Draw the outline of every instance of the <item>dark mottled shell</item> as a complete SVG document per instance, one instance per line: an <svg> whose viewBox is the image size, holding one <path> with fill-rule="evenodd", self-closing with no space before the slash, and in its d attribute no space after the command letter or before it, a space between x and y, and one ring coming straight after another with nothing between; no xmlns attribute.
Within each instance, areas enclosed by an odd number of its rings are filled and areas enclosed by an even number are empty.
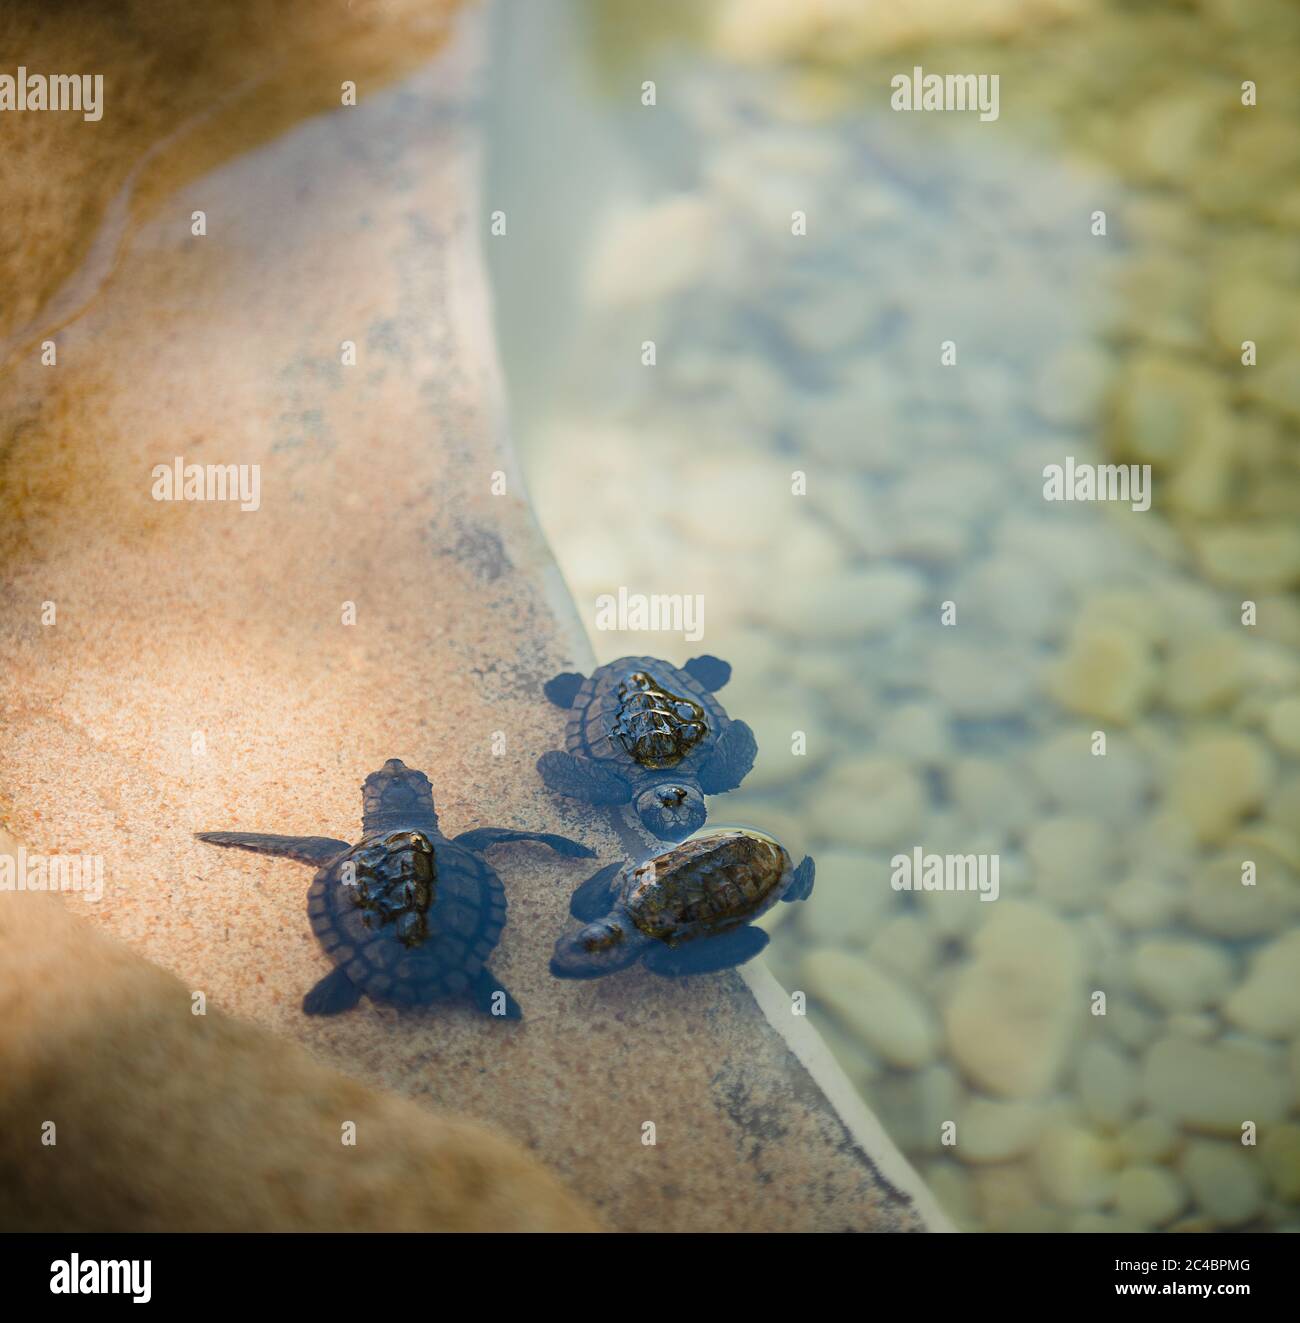
<svg viewBox="0 0 1300 1323"><path fill-rule="evenodd" d="M776 841L759 833L735 829L723 829L687 841L635 867L625 868L618 881L621 899L639 930L671 945L728 930L755 919L778 901L791 876L789 855Z"/></svg>
<svg viewBox="0 0 1300 1323"><path fill-rule="evenodd" d="M566 731L566 750L633 772L676 769L684 774L692 771L706 760L730 720L716 698L689 673L651 657L627 657L598 668L579 688Z"/></svg>
<svg viewBox="0 0 1300 1323"><path fill-rule="evenodd" d="M500 881L482 859L431 832L394 829L371 833L317 874L309 891L308 911L312 928L326 953L364 993L374 999L407 1005L465 995L500 938L506 919L506 896Z"/></svg>

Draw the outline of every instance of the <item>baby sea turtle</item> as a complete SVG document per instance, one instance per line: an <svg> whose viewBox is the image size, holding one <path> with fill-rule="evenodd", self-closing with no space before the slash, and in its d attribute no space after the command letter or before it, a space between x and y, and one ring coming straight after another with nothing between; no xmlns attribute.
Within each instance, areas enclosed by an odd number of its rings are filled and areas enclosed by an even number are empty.
<svg viewBox="0 0 1300 1323"><path fill-rule="evenodd" d="M410 1007L450 998L468 998L483 1012L518 1020L521 1009L486 966L505 924L507 903L501 880L480 856L489 846L512 841L538 840L566 857L594 857L595 852L563 836L494 828L478 828L449 839L440 833L429 778L394 758L366 779L363 788L363 836L356 845L326 837L298 837L236 832L198 832L201 841L290 858L319 868L308 892L308 914L319 943L336 967L306 994L302 1009L308 1014L334 1014L353 1008L363 994L375 1001Z"/></svg>
<svg viewBox="0 0 1300 1323"><path fill-rule="evenodd" d="M579 887L571 900L571 913L588 924L579 933L559 939L549 968L556 977L570 979L594 978L622 969L641 959L655 974L680 976L725 969L748 961L767 945L769 934L748 924L778 902L808 899L813 889L815 866L809 856L795 869L787 851L769 835L746 829L722 828L693 838L639 864L609 865Z"/></svg>
<svg viewBox="0 0 1300 1323"><path fill-rule="evenodd" d="M632 804L646 829L659 839L677 842L699 829L706 819L704 794L719 794L737 788L752 766L758 747L748 724L730 719L713 694L730 679L730 665L708 655L691 659L681 668L651 657L626 657L598 668L589 679L577 673L558 674L543 687L547 699L570 712L565 739L566 751L546 752L536 764L547 786L554 792L595 804Z"/></svg>

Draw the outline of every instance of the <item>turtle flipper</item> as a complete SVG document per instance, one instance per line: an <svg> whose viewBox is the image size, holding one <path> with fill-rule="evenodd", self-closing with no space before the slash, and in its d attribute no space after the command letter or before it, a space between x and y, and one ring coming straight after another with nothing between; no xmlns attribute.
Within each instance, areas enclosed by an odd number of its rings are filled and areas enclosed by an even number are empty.
<svg viewBox="0 0 1300 1323"><path fill-rule="evenodd" d="M744 721L736 720L731 722L721 734L712 754L700 770L697 778L702 791L707 794L720 794L737 788L752 768L757 752L757 743L751 728Z"/></svg>
<svg viewBox="0 0 1300 1323"><path fill-rule="evenodd" d="M730 679L732 672L730 664L712 655L706 654L691 659L686 662L683 669L700 683L707 690L715 692L723 687Z"/></svg>
<svg viewBox="0 0 1300 1323"><path fill-rule="evenodd" d="M484 965L471 987L470 994L476 1007L484 1013L495 1018L518 1020L522 1019L522 1009L508 991L502 987L494 974Z"/></svg>
<svg viewBox="0 0 1300 1323"><path fill-rule="evenodd" d="M542 754L537 763L537 768L546 786L553 792L594 804L625 804L631 799L631 787L621 776L591 759L557 750Z"/></svg>
<svg viewBox="0 0 1300 1323"><path fill-rule="evenodd" d="M568 672L558 674L544 684L543 691L547 699L558 707L569 708L586 678L579 673Z"/></svg>
<svg viewBox="0 0 1300 1323"><path fill-rule="evenodd" d="M215 845L238 848L258 853L289 858L299 862L320 867L350 848L348 842L324 837L300 837L238 832L195 832L195 838Z"/></svg>
<svg viewBox="0 0 1300 1323"><path fill-rule="evenodd" d="M596 852L588 847L561 835L496 828L481 828L465 832L453 838L453 843L470 850L478 852L498 844L519 841L536 841L548 846L560 855L576 858L596 858Z"/></svg>
<svg viewBox="0 0 1300 1323"><path fill-rule="evenodd" d="M757 927L743 926L723 935L698 939L676 948L658 944L644 957L644 963L655 974L666 977L678 977L718 971L743 964L757 955L768 945L768 933Z"/></svg>
<svg viewBox="0 0 1300 1323"><path fill-rule="evenodd" d="M585 923L590 923L610 912L611 904L611 881L623 866L619 863L614 863L603 868L579 886L572 895L569 906L571 915Z"/></svg>
<svg viewBox="0 0 1300 1323"><path fill-rule="evenodd" d="M351 1009L361 1000L362 992L340 967L336 967L316 984L303 998L303 1011L310 1015L335 1015Z"/></svg>
<svg viewBox="0 0 1300 1323"><path fill-rule="evenodd" d="M814 862L810 856L806 856L794 872L791 883L782 898L786 902L794 902L808 899L812 895L815 875L815 867Z"/></svg>

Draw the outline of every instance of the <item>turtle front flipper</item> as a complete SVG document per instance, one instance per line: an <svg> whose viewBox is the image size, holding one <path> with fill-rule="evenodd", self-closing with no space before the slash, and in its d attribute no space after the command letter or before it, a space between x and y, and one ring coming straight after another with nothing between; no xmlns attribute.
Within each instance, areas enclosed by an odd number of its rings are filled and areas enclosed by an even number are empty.
<svg viewBox="0 0 1300 1323"><path fill-rule="evenodd" d="M710 654L706 654L687 660L683 669L695 679L707 690L715 692L725 686L731 677L732 671L730 664Z"/></svg>
<svg viewBox="0 0 1300 1323"><path fill-rule="evenodd" d="M537 763L537 768L546 786L555 793L599 805L626 804L632 797L631 787L623 777L591 759L557 750L542 754Z"/></svg>
<svg viewBox="0 0 1300 1323"><path fill-rule="evenodd" d="M238 848L258 853L289 858L302 863L320 867L350 848L349 842L323 837L300 837L238 832L204 832L195 834L196 839L220 846Z"/></svg>
<svg viewBox="0 0 1300 1323"><path fill-rule="evenodd" d="M609 913L612 904L611 883L623 866L618 862L603 868L576 888L570 900L570 914L584 923L591 923Z"/></svg>
<svg viewBox="0 0 1300 1323"><path fill-rule="evenodd" d="M699 771L698 780L701 789L707 794L720 794L737 788L752 768L757 752L757 743L751 728L744 721L737 720L731 722L719 737L712 755Z"/></svg>
<svg viewBox="0 0 1300 1323"><path fill-rule="evenodd" d="M782 899L788 902L794 902L808 899L812 895L815 875L815 867L814 862L810 856L806 856L795 871L790 884Z"/></svg>
<svg viewBox="0 0 1300 1323"><path fill-rule="evenodd" d="M502 987L494 974L485 966L481 970L471 986L470 995L476 1007L484 1013L493 1017L514 1020L522 1020L522 1009L508 991Z"/></svg>
<svg viewBox="0 0 1300 1323"><path fill-rule="evenodd" d="M760 953L768 944L769 936L763 929L744 925L726 934L699 939L677 948L657 944L644 958L645 965L655 974L665 977L679 977L718 971L743 964Z"/></svg>
<svg viewBox="0 0 1300 1323"><path fill-rule="evenodd" d="M594 858L597 852L562 835L496 828L481 828L465 832L453 838L453 843L475 852L479 852L498 844L520 841L536 841L548 846L560 855L577 858Z"/></svg>
<svg viewBox="0 0 1300 1323"><path fill-rule="evenodd" d="M310 1015L332 1015L342 1013L356 1006L362 995L362 991L348 976L342 968L335 968L315 985L305 996L303 1002L303 1011Z"/></svg>
<svg viewBox="0 0 1300 1323"><path fill-rule="evenodd" d="M559 673L543 685L543 693L548 700L558 707L567 709L571 706L586 678L581 674L573 672Z"/></svg>

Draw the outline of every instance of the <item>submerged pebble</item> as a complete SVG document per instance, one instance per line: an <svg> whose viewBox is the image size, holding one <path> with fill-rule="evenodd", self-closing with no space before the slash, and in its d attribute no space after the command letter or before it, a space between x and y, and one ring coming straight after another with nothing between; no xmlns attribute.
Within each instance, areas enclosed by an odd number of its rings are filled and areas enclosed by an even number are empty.
<svg viewBox="0 0 1300 1323"><path fill-rule="evenodd" d="M1002 902L1000 912L983 927L973 940L973 960L958 974L944 1014L949 1050L972 1084L1000 1097L1029 1099L1043 1095L1058 1079L1083 1005L1081 960L1077 940L1069 926L1045 910L1014 902Z"/></svg>
<svg viewBox="0 0 1300 1323"><path fill-rule="evenodd" d="M1190 1130L1217 1135L1240 1135L1244 1120L1261 1125L1281 1120L1290 1106L1278 1062L1235 1045L1200 1042L1184 1036L1169 1036L1153 1044L1144 1057L1142 1076L1143 1097L1155 1111Z"/></svg>
<svg viewBox="0 0 1300 1323"><path fill-rule="evenodd" d="M931 1013L919 995L891 974L839 949L823 948L810 951L803 961L803 975L811 992L827 1005L843 1023L885 1061L899 1067L913 1069L932 1061L938 1045L938 1032Z"/></svg>

